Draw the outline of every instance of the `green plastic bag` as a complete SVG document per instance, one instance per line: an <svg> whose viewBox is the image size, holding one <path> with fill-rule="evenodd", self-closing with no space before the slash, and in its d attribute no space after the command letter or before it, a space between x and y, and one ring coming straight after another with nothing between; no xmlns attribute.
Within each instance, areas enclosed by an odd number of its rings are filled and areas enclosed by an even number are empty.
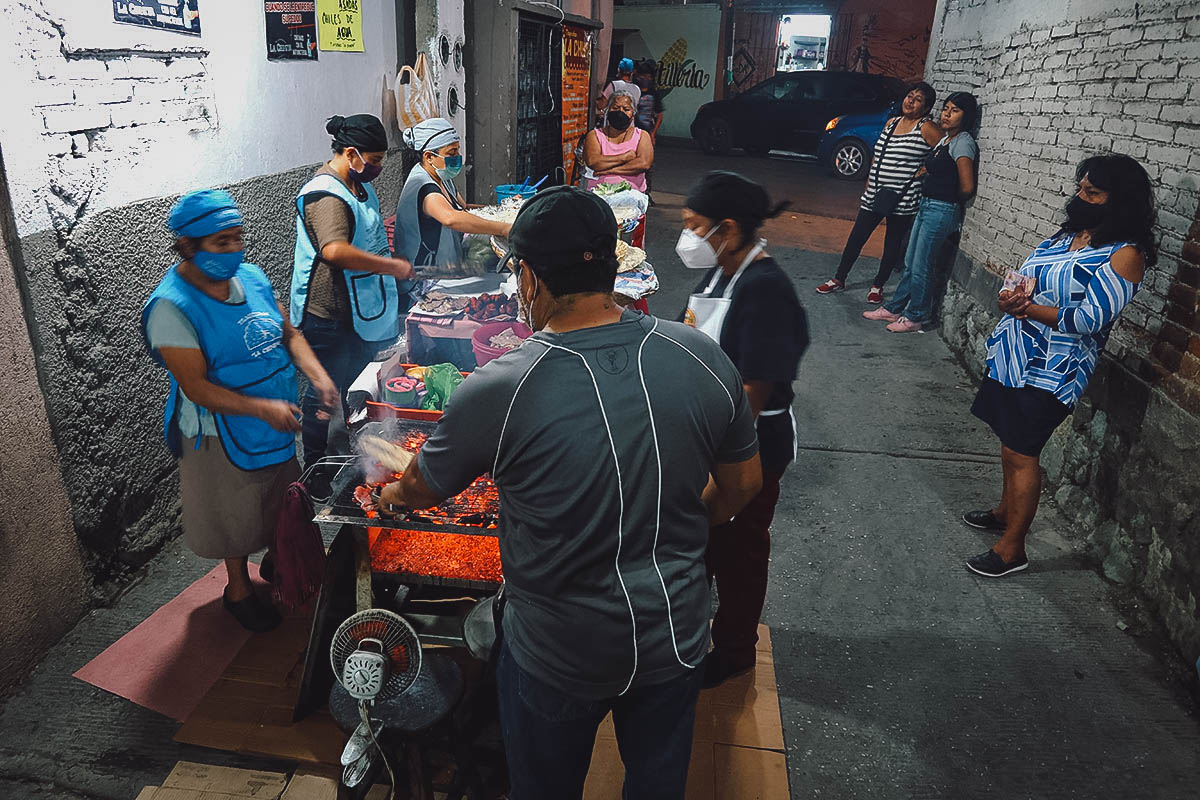
<svg viewBox="0 0 1200 800"><path fill-rule="evenodd" d="M446 404L457 387L464 379L461 373L454 364L445 363L427 367L424 379L426 395L421 405L421 409L443 411Z"/></svg>

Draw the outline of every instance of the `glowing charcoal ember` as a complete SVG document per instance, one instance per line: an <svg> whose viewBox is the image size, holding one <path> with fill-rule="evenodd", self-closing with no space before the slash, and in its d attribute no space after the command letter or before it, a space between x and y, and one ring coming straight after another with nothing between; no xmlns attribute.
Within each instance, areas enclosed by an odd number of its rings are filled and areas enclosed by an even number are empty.
<svg viewBox="0 0 1200 800"><path fill-rule="evenodd" d="M371 546L372 571L388 573L403 573L452 579L499 583L502 577L498 538L487 536L371 528L368 533Z"/></svg>

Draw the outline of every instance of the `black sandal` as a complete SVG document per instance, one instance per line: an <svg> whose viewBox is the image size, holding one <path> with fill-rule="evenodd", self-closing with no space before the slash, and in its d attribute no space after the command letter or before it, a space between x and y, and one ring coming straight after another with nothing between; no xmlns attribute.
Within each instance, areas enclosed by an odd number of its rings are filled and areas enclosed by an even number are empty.
<svg viewBox="0 0 1200 800"><path fill-rule="evenodd" d="M223 591L223 606L239 623L242 627L253 632L267 632L281 625L282 617L274 607L259 600L254 593L236 602L230 601Z"/></svg>

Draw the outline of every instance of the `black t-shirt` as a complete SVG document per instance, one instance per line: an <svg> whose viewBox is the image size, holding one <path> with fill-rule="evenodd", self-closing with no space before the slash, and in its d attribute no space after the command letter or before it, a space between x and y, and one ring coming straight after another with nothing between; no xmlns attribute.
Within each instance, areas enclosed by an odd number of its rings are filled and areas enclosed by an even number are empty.
<svg viewBox="0 0 1200 800"><path fill-rule="evenodd" d="M800 360L809 343L807 319L791 281L774 260L769 257L751 263L734 286L731 305L721 332L720 345L738 369L744 381L768 381L773 386L763 412L790 409L794 397L792 383L796 377ZM793 429L790 413L760 415L757 423L763 471L781 473L793 459ZM693 291L701 294L712 279L714 271L709 270ZM731 279L723 274L714 288L713 294L722 293Z"/></svg>
<svg viewBox="0 0 1200 800"><path fill-rule="evenodd" d="M418 215L420 222L421 241L422 245L418 253L418 259L415 263L427 264L434 263L439 248L443 226L433 217L425 213L423 209L424 198L432 194L442 194L441 190L436 184L430 183L420 188L417 199ZM457 210L466 210L458 200L450 200L451 205Z"/></svg>

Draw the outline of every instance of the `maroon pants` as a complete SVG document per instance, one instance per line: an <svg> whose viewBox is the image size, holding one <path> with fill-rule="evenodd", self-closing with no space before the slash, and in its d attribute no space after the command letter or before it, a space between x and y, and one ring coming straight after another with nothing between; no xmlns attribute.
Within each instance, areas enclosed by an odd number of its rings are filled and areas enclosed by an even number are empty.
<svg viewBox="0 0 1200 800"><path fill-rule="evenodd" d="M739 666L752 666L755 661L755 647L758 639L757 628L766 597L770 548L770 528L780 494L781 474L764 473L762 489L739 514L729 522L711 529L706 556L706 564L710 581L715 579L720 603L712 627L712 638L716 653L726 662Z"/></svg>

